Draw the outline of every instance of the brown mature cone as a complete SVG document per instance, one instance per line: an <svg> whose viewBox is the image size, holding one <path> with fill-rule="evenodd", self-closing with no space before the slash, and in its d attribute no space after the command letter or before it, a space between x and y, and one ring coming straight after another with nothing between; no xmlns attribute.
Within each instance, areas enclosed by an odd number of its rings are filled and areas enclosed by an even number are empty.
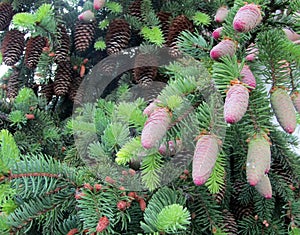
<svg viewBox="0 0 300 235"><path fill-rule="evenodd" d="M171 19L172 14L167 12L162 12L162 11L157 13L157 16L160 21L161 29L163 33L165 39L166 41L168 36L170 23L171 22L170 17Z"/></svg>
<svg viewBox="0 0 300 235"><path fill-rule="evenodd" d="M62 61L68 60L68 58L70 54L70 36L69 36L65 27L66 26L60 25L57 26L58 32L57 43L55 52L55 56L54 61L57 63L64 62Z"/></svg>
<svg viewBox="0 0 300 235"><path fill-rule="evenodd" d="M135 17L140 21L143 21L141 6L142 2L141 0L137 0L133 2L129 7L129 14Z"/></svg>
<svg viewBox="0 0 300 235"><path fill-rule="evenodd" d="M181 53L177 45L178 35L179 37L180 33L186 30L191 31L193 31L193 25L191 21L185 16L183 15L179 15L172 21L170 26L167 40L167 44L170 48L169 52L171 56L176 57L181 55Z"/></svg>
<svg viewBox="0 0 300 235"><path fill-rule="evenodd" d="M84 78L82 78L78 75L74 77L71 83L69 94L69 97L74 103L76 98L76 100L81 100L81 98L80 98L82 94L78 94L80 93L78 89L80 88L81 83L83 79Z"/></svg>
<svg viewBox="0 0 300 235"><path fill-rule="evenodd" d="M226 233L228 235L237 235L238 233L238 226L235 218L233 214L229 211L225 209L224 208L223 213L224 219L222 231Z"/></svg>
<svg viewBox="0 0 300 235"><path fill-rule="evenodd" d="M150 54L141 53L136 56L135 60L133 73L134 75L134 80L138 83L145 85L151 84L157 75L157 68L158 64L157 60L154 55ZM150 66L145 66L148 65Z"/></svg>
<svg viewBox="0 0 300 235"><path fill-rule="evenodd" d="M45 97L48 103L51 101L54 94L54 83L50 83L48 84L44 84L41 86L41 90L38 92L40 93Z"/></svg>
<svg viewBox="0 0 300 235"><path fill-rule="evenodd" d="M107 52L110 55L118 52L127 47L131 36L131 32L129 24L123 19L115 19L110 22L106 36L106 40Z"/></svg>
<svg viewBox="0 0 300 235"><path fill-rule="evenodd" d="M18 70L14 70L14 72L12 74L9 78L7 86L7 91L6 95L9 99L13 99L14 98L18 95L19 85L19 72Z"/></svg>
<svg viewBox="0 0 300 235"><path fill-rule="evenodd" d="M12 8L11 4L5 2L1 2L0 5L0 31L1 31L7 28L9 25L12 19L13 15L13 6Z"/></svg>
<svg viewBox="0 0 300 235"><path fill-rule="evenodd" d="M55 95L59 96L63 96L67 94L69 91L72 79L72 73L73 71L71 63L69 61L65 61L60 63L59 62L56 72L54 84L54 91Z"/></svg>
<svg viewBox="0 0 300 235"><path fill-rule="evenodd" d="M75 47L76 51L81 52L83 52L88 49L94 39L95 35L96 26L96 22L95 21L86 23L82 21L77 21L75 27L75 34L74 39Z"/></svg>
<svg viewBox="0 0 300 235"><path fill-rule="evenodd" d="M23 52L25 44L25 40L24 38L25 34L17 30L11 30L6 33L2 42L2 45L1 50L3 58L3 62L8 66L12 66L18 62Z"/></svg>
<svg viewBox="0 0 300 235"><path fill-rule="evenodd" d="M43 50L47 42L47 40L46 38L41 36L36 36L38 37L31 37L28 41L26 45L25 56L25 64L28 68L33 69L35 69L36 68Z"/></svg>

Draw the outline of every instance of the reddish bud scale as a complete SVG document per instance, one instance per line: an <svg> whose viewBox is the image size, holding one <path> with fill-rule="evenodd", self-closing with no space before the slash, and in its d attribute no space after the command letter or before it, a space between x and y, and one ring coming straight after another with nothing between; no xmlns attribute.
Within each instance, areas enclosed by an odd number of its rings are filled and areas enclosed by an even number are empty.
<svg viewBox="0 0 300 235"><path fill-rule="evenodd" d="M293 93L291 97L293 104L297 112L300 114L300 93L297 91L293 92Z"/></svg>
<svg viewBox="0 0 300 235"><path fill-rule="evenodd" d="M227 6L222 6L217 10L214 20L216 21L214 22L220 23L224 22L224 21L227 16L229 12L229 8L228 10Z"/></svg>
<svg viewBox="0 0 300 235"><path fill-rule="evenodd" d="M139 201L139 203L141 211L145 211L146 207L146 203L144 199L142 198L140 198Z"/></svg>
<svg viewBox="0 0 300 235"><path fill-rule="evenodd" d="M106 182L110 184L114 184L117 182L115 180L108 176L106 176L105 179Z"/></svg>
<svg viewBox="0 0 300 235"><path fill-rule="evenodd" d="M236 47L235 43L231 40L229 39L225 39L220 42L215 46L211 49L210 54L211 59L215 60L219 60L222 56L226 56L227 55L232 56L234 55L236 51Z"/></svg>
<svg viewBox="0 0 300 235"><path fill-rule="evenodd" d="M100 10L105 4L105 0L94 0L93 2L93 6L95 10Z"/></svg>
<svg viewBox="0 0 300 235"><path fill-rule="evenodd" d="M99 220L98 224L97 225L96 230L97 232L101 232L105 230L109 225L110 221L109 220L106 216L102 216Z"/></svg>
<svg viewBox="0 0 300 235"><path fill-rule="evenodd" d="M219 148L217 139L214 136L210 135L201 136L196 145L193 158L192 169L192 175L195 185L202 185L206 182L210 175L212 171L219 153Z"/></svg>
<svg viewBox="0 0 300 235"><path fill-rule="evenodd" d="M95 16L93 12L91 10L87 10L85 11L78 16L78 18L79 20L87 23L92 21L95 20Z"/></svg>
<svg viewBox="0 0 300 235"><path fill-rule="evenodd" d="M240 75L241 73L242 78L241 81L249 86L249 89L254 89L256 86L256 80L253 74L248 65L244 65L242 69Z"/></svg>
<svg viewBox="0 0 300 235"><path fill-rule="evenodd" d="M228 92L227 91L224 107L224 117L226 122L231 124L240 121L246 112L247 110L249 98L249 93L248 89L244 86L240 84L236 84L232 86L231 86Z"/></svg>
<svg viewBox="0 0 300 235"><path fill-rule="evenodd" d="M31 120L35 119L35 115L33 114L25 114L25 116L27 120Z"/></svg>
<svg viewBox="0 0 300 235"><path fill-rule="evenodd" d="M72 229L66 234L69 235L74 235L79 233L78 229L76 228Z"/></svg>
<svg viewBox="0 0 300 235"><path fill-rule="evenodd" d="M84 186L85 189L93 190L93 188L89 183L85 183Z"/></svg>
<svg viewBox="0 0 300 235"><path fill-rule="evenodd" d="M117 206L118 210L122 211L126 210L127 206L127 205L126 201L119 201L117 204Z"/></svg>
<svg viewBox="0 0 300 235"><path fill-rule="evenodd" d="M261 21L262 20L261 11L258 5L251 3L252 4L247 4L239 9L234 18L233 23L233 27L236 31L241 32L248 32L256 27Z"/></svg>
<svg viewBox="0 0 300 235"><path fill-rule="evenodd" d="M100 184L95 184L94 187L97 192L101 190L102 189L102 185Z"/></svg>
<svg viewBox="0 0 300 235"><path fill-rule="evenodd" d="M171 118L169 112L167 108L157 108L151 114L146 122L142 131L141 137L141 141L142 145L145 149L149 149L154 147L162 140L166 133L169 126L170 126L171 122Z"/></svg>
<svg viewBox="0 0 300 235"><path fill-rule="evenodd" d="M158 150L160 154L165 156L168 155L175 155L176 153L176 152L180 151L180 150L182 146L182 141L179 139L177 139L176 142L172 140L169 141L167 145L165 143L161 144Z"/></svg>
<svg viewBox="0 0 300 235"><path fill-rule="evenodd" d="M268 176L266 175L265 174L257 184L255 187L258 192L264 197L267 199L273 198L272 197L272 187Z"/></svg>
<svg viewBox="0 0 300 235"><path fill-rule="evenodd" d="M248 145L247 161L246 166L246 170L247 180L251 186L254 186L261 180L265 173L269 171L270 167L271 159L271 155L270 144L265 138L261 136L258 136L251 139Z"/></svg>
<svg viewBox="0 0 300 235"><path fill-rule="evenodd" d="M296 115L292 101L286 90L285 90L281 88L277 88L271 93L271 97L270 99L273 110L277 119L277 120L282 128L288 133L293 133L295 129L297 124Z"/></svg>
<svg viewBox="0 0 300 235"><path fill-rule="evenodd" d="M224 27L220 27L218 28L217 28L213 31L212 36L215 40L218 40L221 36L223 28Z"/></svg>

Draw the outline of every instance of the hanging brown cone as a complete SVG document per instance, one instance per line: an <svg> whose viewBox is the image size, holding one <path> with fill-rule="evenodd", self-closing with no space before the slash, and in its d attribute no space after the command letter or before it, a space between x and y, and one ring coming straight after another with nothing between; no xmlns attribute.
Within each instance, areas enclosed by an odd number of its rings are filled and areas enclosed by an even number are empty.
<svg viewBox="0 0 300 235"><path fill-rule="evenodd" d="M28 41L26 45L25 56L25 65L29 68L34 69L36 68L43 50L47 42L47 40L46 38L41 36L36 36L38 37L31 37Z"/></svg>
<svg viewBox="0 0 300 235"><path fill-rule="evenodd" d="M18 62L23 52L25 44L24 33L21 32L17 30L11 30L6 33L4 38L2 42L2 46L1 50L3 57L3 62L8 66L12 66Z"/></svg>
<svg viewBox="0 0 300 235"><path fill-rule="evenodd" d="M141 0L137 0L133 2L129 7L129 14L135 17L140 21L143 21L141 6L142 2Z"/></svg>
<svg viewBox="0 0 300 235"><path fill-rule="evenodd" d="M0 5L0 31L1 31L7 28L9 25L12 19L13 15L13 6L12 8L11 4L5 2L1 2Z"/></svg>
<svg viewBox="0 0 300 235"><path fill-rule="evenodd" d="M83 79L83 78L79 76L75 76L72 81L69 92L69 97L73 102L75 101L75 97L79 95L78 93L77 95L77 92Z"/></svg>
<svg viewBox="0 0 300 235"><path fill-rule="evenodd" d="M161 30L162 30L165 40L167 40L169 30L170 22L171 22L170 18L172 15L173 14L166 12L162 12L162 11L157 13L157 16L160 21Z"/></svg>
<svg viewBox="0 0 300 235"><path fill-rule="evenodd" d="M7 92L6 94L7 98L12 99L16 97L18 93L19 85L19 71L17 70L15 70L10 77L8 81L7 88Z"/></svg>
<svg viewBox="0 0 300 235"><path fill-rule="evenodd" d="M81 52L83 52L87 50L92 43L92 42L94 39L96 27L96 25L95 21L86 23L81 21L77 21L75 27L75 32L74 39L75 47L76 51Z"/></svg>
<svg viewBox="0 0 300 235"><path fill-rule="evenodd" d="M193 31L193 25L191 21L185 16L183 15L179 15L172 21L170 26L167 40L167 44L170 48L169 52L171 56L176 57L181 55L181 53L177 45L178 35L179 37L180 33L186 30Z"/></svg>
<svg viewBox="0 0 300 235"><path fill-rule="evenodd" d="M222 226L223 227L222 230L224 232L228 235L237 235L238 233L238 226L235 218L233 214L229 211L225 209L224 209L222 213L224 218Z"/></svg>
<svg viewBox="0 0 300 235"><path fill-rule="evenodd" d="M50 84L45 84L41 86L41 90L38 92L40 93L45 97L48 103L51 101L54 94L54 83L48 83Z"/></svg>
<svg viewBox="0 0 300 235"><path fill-rule="evenodd" d="M56 70L54 85L54 91L55 95L60 96L66 95L69 91L70 86L72 79L72 66L70 62L68 61L64 62L62 62L58 64L58 66Z"/></svg>
<svg viewBox="0 0 300 235"><path fill-rule="evenodd" d="M157 60L154 55L141 53L142 54L138 54L135 59L134 70L134 78L136 82L145 85L152 83L152 82L155 78L157 74L157 68L158 64ZM145 65L149 65L150 66L145 66Z"/></svg>
<svg viewBox="0 0 300 235"><path fill-rule="evenodd" d="M64 62L62 61L68 60L68 58L70 54L70 38L65 27L66 26L60 25L57 26L58 30L58 34L57 41L58 41L56 46L55 55L54 61L57 63Z"/></svg>
<svg viewBox="0 0 300 235"><path fill-rule="evenodd" d="M106 40L107 52L110 55L116 53L117 53L123 49L125 49L128 45L131 35L130 27L128 23L123 19L114 19L114 20L110 22L106 36Z"/></svg>

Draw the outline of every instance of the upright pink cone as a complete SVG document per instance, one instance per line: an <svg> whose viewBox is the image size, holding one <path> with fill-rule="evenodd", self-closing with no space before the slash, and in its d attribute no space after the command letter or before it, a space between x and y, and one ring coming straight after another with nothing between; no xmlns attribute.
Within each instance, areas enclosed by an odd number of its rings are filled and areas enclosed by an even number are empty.
<svg viewBox="0 0 300 235"><path fill-rule="evenodd" d="M219 27L215 29L212 34L212 37L217 40L220 38L222 33L223 27Z"/></svg>
<svg viewBox="0 0 300 235"><path fill-rule="evenodd" d="M293 92L293 93L291 97L293 104L297 112L300 114L300 93L297 91Z"/></svg>
<svg viewBox="0 0 300 235"><path fill-rule="evenodd" d="M215 60L219 60L222 56L226 56L227 55L232 56L235 54L236 50L236 46L234 42L235 41L233 41L229 39L225 39L220 42L215 46L211 49L210 54L211 59Z"/></svg>
<svg viewBox="0 0 300 235"><path fill-rule="evenodd" d="M264 197L267 199L273 198L272 197L272 188L269 177L266 175L264 175L261 179L257 184L258 185L255 185L256 190Z"/></svg>
<svg viewBox="0 0 300 235"><path fill-rule="evenodd" d="M247 180L251 186L255 186L261 179L264 175L266 173L269 171L271 162L271 155L270 144L263 136L259 135L257 136L252 138L249 143L248 146L246 169Z"/></svg>
<svg viewBox="0 0 300 235"><path fill-rule="evenodd" d="M167 108L156 108L151 114L146 122L142 131L141 137L141 141L142 145L145 149L149 149L157 146L161 140L162 140L166 133L171 123L171 119L170 114Z"/></svg>
<svg viewBox="0 0 300 235"><path fill-rule="evenodd" d="M288 133L293 133L295 129L297 124L296 115L294 108L293 102L292 101L286 90L282 88L275 88L271 95L270 101L271 101L272 108L279 123L282 128Z"/></svg>
<svg viewBox="0 0 300 235"><path fill-rule="evenodd" d="M224 21L227 16L229 12L229 8L228 10L227 6L222 6L219 8L218 9L214 18L215 22L220 23L224 22Z"/></svg>
<svg viewBox="0 0 300 235"><path fill-rule="evenodd" d="M243 85L239 84L234 84L236 85L231 86L228 92L227 91L224 107L224 117L226 122L232 124L237 122L241 120L247 110L249 98L249 92L247 88Z"/></svg>
<svg viewBox="0 0 300 235"><path fill-rule="evenodd" d="M248 65L244 65L242 69L240 75L241 73L242 78L241 79L242 82L248 85L250 89L254 89L256 86L256 80L253 74Z"/></svg>
<svg viewBox="0 0 300 235"><path fill-rule="evenodd" d="M95 10L100 10L105 4L105 0L94 0L93 5Z"/></svg>
<svg viewBox="0 0 300 235"><path fill-rule="evenodd" d="M257 5L253 3L249 4L247 4L239 9L234 18L233 23L233 27L236 31L241 32L248 32L253 29L258 25L259 25L262 19L260 7Z"/></svg>
<svg viewBox="0 0 300 235"><path fill-rule="evenodd" d="M78 16L78 18L79 20L87 23L92 21L95 20L95 16L93 12L91 10L87 10L85 11Z"/></svg>
<svg viewBox="0 0 300 235"><path fill-rule="evenodd" d="M207 181L210 176L215 164L217 158L219 153L219 148L217 139L214 136L210 135L203 135L198 141L196 145L193 158L192 169L192 175L195 185L202 185Z"/></svg>

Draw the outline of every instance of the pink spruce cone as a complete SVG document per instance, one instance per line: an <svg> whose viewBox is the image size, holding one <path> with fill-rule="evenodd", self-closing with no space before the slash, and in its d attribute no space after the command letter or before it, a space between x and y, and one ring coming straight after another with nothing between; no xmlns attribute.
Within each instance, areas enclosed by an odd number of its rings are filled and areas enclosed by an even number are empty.
<svg viewBox="0 0 300 235"><path fill-rule="evenodd" d="M241 73L242 78L241 81L249 86L249 89L255 89L256 85L256 80L253 74L248 65L244 65L242 69L240 75Z"/></svg>
<svg viewBox="0 0 300 235"><path fill-rule="evenodd" d="M149 149L154 147L162 140L166 133L169 126L170 126L171 122L171 118L169 112L167 108L157 108L151 114L146 122L142 131L141 137L141 141L142 145L145 149Z"/></svg>
<svg viewBox="0 0 300 235"><path fill-rule="evenodd" d="M261 179L257 184L258 185L255 185L256 190L264 197L267 199L271 199L272 197L272 188L269 177L266 175L264 175Z"/></svg>
<svg viewBox="0 0 300 235"><path fill-rule="evenodd" d="M82 21L87 22L87 23L92 21L95 20L95 16L93 12L91 10L87 10L85 11L78 16L78 19Z"/></svg>
<svg viewBox="0 0 300 235"><path fill-rule="evenodd" d="M193 158L192 175L195 185L202 185L207 181L210 176L215 164L217 158L219 153L219 148L217 139L214 136L210 135L203 135L198 141L196 145Z"/></svg>
<svg viewBox="0 0 300 235"><path fill-rule="evenodd" d="M236 84L232 86L231 86L228 92L227 91L224 107L224 117L226 122L232 124L237 122L241 120L247 110L249 98L249 93L248 89L244 86L240 84Z"/></svg>
<svg viewBox="0 0 300 235"><path fill-rule="evenodd" d="M293 93L291 97L293 104L297 112L300 114L300 93L297 91L293 92Z"/></svg>
<svg viewBox="0 0 300 235"><path fill-rule="evenodd" d="M246 170L247 180L251 186L255 186L261 180L265 173L269 172L270 168L271 160L271 156L270 143L262 136L257 136L253 138L249 141L248 148Z"/></svg>
<svg viewBox="0 0 300 235"><path fill-rule="evenodd" d="M215 60L219 60L222 56L226 56L227 55L232 56L234 55L236 51L236 47L235 43L231 40L229 39L225 39L220 42L215 46L211 49L210 54L211 59Z"/></svg>
<svg viewBox="0 0 300 235"><path fill-rule="evenodd" d="M144 109L143 114L148 116L149 117L153 111L157 108L158 108L157 104L161 102L157 99L156 99L154 100Z"/></svg>
<svg viewBox="0 0 300 235"><path fill-rule="evenodd" d="M294 31L293 30L288 28L284 28L283 30L286 36L289 40L294 42L295 41L300 40L300 34L298 34Z"/></svg>
<svg viewBox="0 0 300 235"><path fill-rule="evenodd" d="M297 124L296 115L292 101L286 90L281 88L277 88L271 93L271 97L270 99L272 107L273 110L277 119L277 120L282 128L288 133L293 133L295 129Z"/></svg>
<svg viewBox="0 0 300 235"><path fill-rule="evenodd" d="M94 9L96 10L100 10L105 4L105 0L94 0L93 3Z"/></svg>
<svg viewBox="0 0 300 235"><path fill-rule="evenodd" d="M224 27L219 27L213 31L212 36L215 40L218 40L221 36L223 28Z"/></svg>
<svg viewBox="0 0 300 235"><path fill-rule="evenodd" d="M229 12L229 8L228 10L227 6L222 6L217 10L214 20L216 21L214 22L220 23L224 22L224 21L227 16Z"/></svg>
<svg viewBox="0 0 300 235"><path fill-rule="evenodd" d="M233 27L236 31L241 32L248 32L256 27L261 21L262 20L261 11L258 5L251 3L252 4L247 4L239 9L234 18L233 23Z"/></svg>

